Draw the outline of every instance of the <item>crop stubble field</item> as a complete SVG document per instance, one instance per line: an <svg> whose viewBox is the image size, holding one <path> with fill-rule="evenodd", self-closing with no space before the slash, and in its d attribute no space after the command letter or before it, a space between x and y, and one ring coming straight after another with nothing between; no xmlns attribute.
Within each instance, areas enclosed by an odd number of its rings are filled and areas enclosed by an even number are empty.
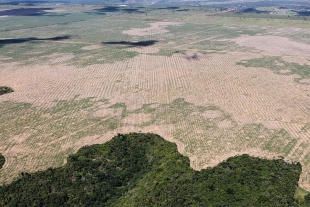
<svg viewBox="0 0 310 207"><path fill-rule="evenodd" d="M9 183L22 171L30 172L63 165L67 156L83 146L108 141L114 134L137 131L157 133L168 140L176 142L181 153L190 157L192 168L200 169L215 165L231 156L245 153L255 156L271 158L283 157L290 162L301 162L303 169L300 181L300 186L310 191L310 40L309 22L302 19L293 19L262 17L248 17L244 19L212 9L192 7L173 11L171 9L141 8L137 10L124 10L91 6L79 7L56 7L43 14L24 16L0 16L0 24L4 25L0 30L0 84L12 87L15 92L0 96L0 153L6 157L6 163L0 171L0 183Z"/></svg>

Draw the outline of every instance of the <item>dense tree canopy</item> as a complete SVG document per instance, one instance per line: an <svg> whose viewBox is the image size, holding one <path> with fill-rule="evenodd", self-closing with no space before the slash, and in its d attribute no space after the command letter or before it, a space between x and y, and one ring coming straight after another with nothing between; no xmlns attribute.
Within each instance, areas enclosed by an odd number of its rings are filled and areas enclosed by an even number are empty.
<svg viewBox="0 0 310 207"><path fill-rule="evenodd" d="M188 163L190 158L180 155L175 144L166 141L159 136L154 134L131 133L118 135L105 144L82 147L76 154L70 156L66 165L55 169L50 168L44 171L31 174L21 173L20 178L12 183L0 188L0 206L7 206L133 206L243 206L247 207L252 206L297 206L294 196L302 166L298 163L289 164L281 160L273 160L261 159L245 155L233 157L215 167L197 171L193 170Z"/></svg>
<svg viewBox="0 0 310 207"><path fill-rule="evenodd" d="M0 155L0 169L1 169L5 162L5 158L1 153Z"/></svg>

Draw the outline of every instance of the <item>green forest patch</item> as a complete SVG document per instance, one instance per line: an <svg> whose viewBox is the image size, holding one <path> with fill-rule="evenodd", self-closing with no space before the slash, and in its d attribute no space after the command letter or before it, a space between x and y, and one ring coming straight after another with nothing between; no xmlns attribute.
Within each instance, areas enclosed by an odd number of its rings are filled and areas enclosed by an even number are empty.
<svg viewBox="0 0 310 207"><path fill-rule="evenodd" d="M30 203L34 205L55 206L157 206L293 206L298 206L298 201L294 197L302 167L299 163L289 164L281 160L271 160L256 158L245 155L233 157L215 167L199 171L195 171L190 167L188 158L178 153L176 145L167 141L155 134L146 134L133 133L129 134L119 134L105 144L82 147L76 154L70 156L66 165L59 168L50 168L44 171L33 173L21 173L20 178L9 185L0 187L0 204L4 206L26 206Z"/></svg>
<svg viewBox="0 0 310 207"><path fill-rule="evenodd" d="M2 168L5 162L5 158L1 153L0 155L0 170Z"/></svg>

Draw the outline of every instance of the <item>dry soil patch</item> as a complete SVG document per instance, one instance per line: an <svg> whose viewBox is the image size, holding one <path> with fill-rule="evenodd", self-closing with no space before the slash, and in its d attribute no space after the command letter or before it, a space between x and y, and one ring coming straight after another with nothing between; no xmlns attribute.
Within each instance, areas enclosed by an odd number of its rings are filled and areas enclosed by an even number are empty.
<svg viewBox="0 0 310 207"><path fill-rule="evenodd" d="M213 110L208 110L203 113L202 114L204 117L209 118L217 118L221 116L222 114L222 112L221 111Z"/></svg>
<svg viewBox="0 0 310 207"><path fill-rule="evenodd" d="M263 52L266 52L271 54L282 55L296 55L309 56L310 52L310 45L293 41L286 37L276 36L245 36L245 35L239 37L235 39L233 39L236 43L242 46L252 47Z"/></svg>
<svg viewBox="0 0 310 207"><path fill-rule="evenodd" d="M181 23L177 22L156 22L154 23L150 23L150 27L146 28L131 28L133 29L123 31L124 34L126 34L134 36L144 36L156 34L161 34L169 32L170 31L166 29L167 26L176 25L181 25Z"/></svg>
<svg viewBox="0 0 310 207"><path fill-rule="evenodd" d="M310 89L308 85L296 83L293 77L276 74L267 69L259 68L248 68L236 65L238 61L244 60L244 54L249 59L262 57L261 55L244 53L229 53L225 54L210 54L207 59L202 59L198 61L188 61L180 54L176 54L170 57L143 54L130 59L109 64L94 65L83 68L78 68L58 63L54 65L34 65L0 64L0 82L13 87L17 92L0 97L0 102L7 101L12 101L33 103L35 106L47 108L54 104L56 100L70 100L79 94L79 99L93 96L95 100L108 99L109 103L103 103L96 112L89 109L80 114L94 113L96 117L106 119L103 117L121 117L124 109L120 103L126 105L126 110L130 111L141 108L143 104L157 103L150 106L159 107L163 104L169 104L179 98L183 98L188 102L197 106L218 106L221 110L208 110L201 115L209 119L216 119L223 115L223 111L231 116L237 123L239 128L247 124L260 123L264 121L274 124L275 129L286 129L294 138L298 135L305 144L309 143L310 137L306 134L300 133L300 127L295 123L308 123L310 119L310 112L306 110L310 103ZM77 143L74 149L86 144L99 143L107 140L117 133L137 131L158 133L167 139L178 143L178 149L183 153L190 156L192 166L196 167L214 165L230 156L245 153L264 157L265 153L256 153L247 150L233 151L236 147L232 139L236 139L228 134L213 142L214 147L202 138L207 135L208 131L195 130L201 127L193 125L190 132L176 136L177 126L185 126L190 122L185 118L178 118L176 126L165 122L170 117L162 117L158 125L142 127L136 127L150 117L142 114L125 117L122 123L126 123L127 127L119 127L108 132L98 131L98 135L90 137L86 135L78 140L71 140L66 137L54 140L53 145L47 142L42 145L34 145L40 142L40 137L32 137L32 143L23 146L22 143L14 142L14 147L0 138L0 145L10 148L12 153L5 153L9 161L0 177L2 181L11 179L17 176L19 171L33 171L59 163L53 155L67 152L73 142ZM195 142L201 153L199 156L185 150L186 145ZM230 145L225 146L225 153L232 152L231 154L223 155L218 153L217 143L228 143L230 140ZM229 124L225 122L219 124L218 130L224 131ZM203 156L210 158L210 154L218 157L212 162L206 162ZM23 159L16 159L12 156L17 153L22 153ZM46 153L50 153L44 161L39 158ZM166 113L173 117L173 110ZM63 154L61 160L67 155ZM304 183L310 182L305 179ZM297 157L295 161L300 161ZM114 103L117 107L113 108ZM180 137L184 138L181 142Z"/></svg>

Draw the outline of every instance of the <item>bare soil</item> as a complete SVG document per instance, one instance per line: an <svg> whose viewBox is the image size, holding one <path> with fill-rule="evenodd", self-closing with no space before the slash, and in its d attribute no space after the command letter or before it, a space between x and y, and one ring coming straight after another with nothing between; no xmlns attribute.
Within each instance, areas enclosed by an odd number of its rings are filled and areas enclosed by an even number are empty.
<svg viewBox="0 0 310 207"><path fill-rule="evenodd" d="M161 34L169 32L170 31L166 29L167 26L174 25L181 25L181 23L177 22L156 22L154 23L150 23L150 27L146 28L131 28L133 29L123 31L124 34L126 34L134 36L145 36L155 34Z"/></svg>
<svg viewBox="0 0 310 207"><path fill-rule="evenodd" d="M215 165L231 156L247 153L253 156L276 158L280 155L291 161L299 161L303 163L303 172L300 185L310 190L310 167L307 156L309 151L310 131L306 126L310 121L310 85L297 83L292 76L277 74L266 68L247 68L236 64L237 62L267 56L281 56L284 60L304 64L309 64L310 45L296 42L288 38L270 35L268 36L242 36L233 40L241 46L252 47L255 51L240 52L212 53L205 55L193 50L184 54L177 53L169 57L156 55L160 48L156 46L131 48L127 50L139 52L139 56L119 62L93 65L82 68L68 65L66 61L73 58L72 54L54 54L49 64L35 63L31 65L21 65L21 63L0 63L0 83L14 88L15 92L0 97L0 104L7 101L29 103L35 107L48 109L57 104L57 100L69 100L93 97L96 106L79 111L78 107L73 113L78 113L78 118L83 120L90 115L101 121L112 119L121 120L109 130L98 130L94 136L86 135L76 139L74 135L82 131L72 132L72 134L62 134L53 140L42 140L42 136L33 136L39 128L25 128L19 136L7 135L0 138L0 152L5 155L7 161L0 173L0 182L10 182L22 171L34 171L62 165L67 156L85 145L105 142L118 133L139 132L155 132L168 140L176 143L180 152L190 157L192 168L199 169ZM283 142L298 141L287 154L283 152L277 153L256 147L246 148L239 143L259 143L264 137L250 138L250 132L243 140L235 134L230 134L229 131L245 132L243 128L254 124L260 124L272 132L283 129L288 133L289 140L282 140ZM144 125L156 115L151 112L133 112L148 103L153 110L168 104L180 98L195 106L217 106L220 110L207 110L202 113L194 108L192 113L184 118L184 114L174 114L179 108L186 107L181 105L165 111L166 116L158 118L154 124ZM168 33L167 26L180 24L175 22L152 22L148 28L135 28L122 32L129 35L142 36ZM202 127L203 123L194 123L198 116L216 123L209 128ZM98 50L98 45L91 45L83 48L85 50ZM6 125L14 130L15 119ZM226 114L231 115L230 119L219 119ZM185 128L192 129L180 134L176 133ZM217 140L213 140L211 135L221 135ZM175 124L167 123L171 118L175 118ZM200 57L189 60L195 53ZM107 98L108 104L99 101ZM16 111L16 117L21 118ZM117 108L114 104L122 105ZM128 110L132 114L125 114ZM5 59L0 56L0 61Z"/></svg>
<svg viewBox="0 0 310 207"><path fill-rule="evenodd" d="M296 56L300 55L303 56L306 54L310 54L310 49L308 44L301 43L293 41L286 37L276 36L242 36L235 39L234 40L235 42L241 46L253 47L254 48L260 51L275 55L292 55Z"/></svg>

